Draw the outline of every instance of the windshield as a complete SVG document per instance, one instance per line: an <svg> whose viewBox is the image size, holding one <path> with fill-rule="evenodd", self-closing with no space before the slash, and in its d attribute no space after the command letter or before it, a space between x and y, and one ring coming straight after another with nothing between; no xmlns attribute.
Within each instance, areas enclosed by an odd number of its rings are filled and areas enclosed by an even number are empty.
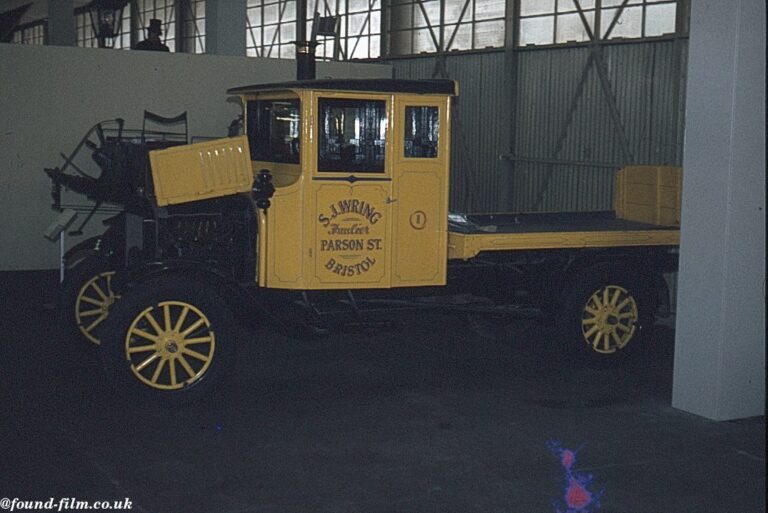
<svg viewBox="0 0 768 513"><path fill-rule="evenodd" d="M259 100L249 101L247 105L247 132L252 160L283 163L299 163L300 141L300 103L298 99L286 99L284 100Z"/></svg>

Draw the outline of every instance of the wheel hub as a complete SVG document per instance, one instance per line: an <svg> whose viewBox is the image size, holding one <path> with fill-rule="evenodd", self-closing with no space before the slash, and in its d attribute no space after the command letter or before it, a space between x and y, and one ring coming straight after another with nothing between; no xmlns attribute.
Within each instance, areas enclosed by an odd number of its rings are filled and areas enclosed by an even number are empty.
<svg viewBox="0 0 768 513"><path fill-rule="evenodd" d="M636 323L638 319L637 306L635 300L626 289L615 285L608 285L594 292L583 309L582 322L582 333L585 341L595 352L608 354L624 348L634 336Z"/></svg>
<svg viewBox="0 0 768 513"><path fill-rule="evenodd" d="M607 307L601 308L601 312L596 324L600 331L604 332L609 334L615 331L619 321L618 314L615 310Z"/></svg>
<svg viewBox="0 0 768 513"><path fill-rule="evenodd" d="M101 312L103 315L107 315L111 306L115 303L115 299L114 295L113 295L110 290L110 294L107 298L101 305L100 308Z"/></svg>
<svg viewBox="0 0 768 513"><path fill-rule="evenodd" d="M215 344L215 336L211 328L210 322L203 312L191 304L178 301L165 301L143 311L135 318L126 335L125 350L132 374L143 383L153 388L164 390L178 390L201 379L208 369L213 359Z"/></svg>

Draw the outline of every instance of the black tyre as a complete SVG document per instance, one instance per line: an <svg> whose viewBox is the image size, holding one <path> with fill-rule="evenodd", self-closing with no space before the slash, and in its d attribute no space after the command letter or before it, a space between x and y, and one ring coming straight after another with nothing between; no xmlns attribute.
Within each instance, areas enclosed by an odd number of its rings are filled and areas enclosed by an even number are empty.
<svg viewBox="0 0 768 513"><path fill-rule="evenodd" d="M85 257L67 271L59 293L58 308L64 333L70 338L84 340L97 345L100 343L98 333L100 327L106 319L113 304L118 298L112 290L111 281L114 272L114 268L107 258L101 255L96 254Z"/></svg>
<svg viewBox="0 0 768 513"><path fill-rule="evenodd" d="M234 362L237 329L236 324L223 299L207 286L183 277L168 276L139 284L125 293L114 306L103 328L100 352L105 372L119 392L132 398L139 397L167 405L183 404L198 400L212 391L222 381Z"/></svg>
<svg viewBox="0 0 768 513"><path fill-rule="evenodd" d="M596 362L610 363L619 361L642 349L644 336L648 333L654 322L657 305L657 299L652 272L627 264L601 263L578 271L570 287L565 294L555 323L561 342L569 348Z"/></svg>

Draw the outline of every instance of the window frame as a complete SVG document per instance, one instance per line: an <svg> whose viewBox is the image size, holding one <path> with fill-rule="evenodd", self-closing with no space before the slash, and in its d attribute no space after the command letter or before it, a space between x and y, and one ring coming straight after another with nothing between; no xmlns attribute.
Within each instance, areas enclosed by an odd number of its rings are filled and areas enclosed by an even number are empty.
<svg viewBox="0 0 768 513"><path fill-rule="evenodd" d="M249 140L250 153L249 157L252 162L261 162L273 165L284 165L301 166L304 141L302 140L304 135L303 124L304 123L301 98L295 95L285 94L280 95L270 94L255 97L245 100L245 134ZM252 125L250 105L253 102L288 102L296 104L296 111L299 117L298 122L298 138L299 142L297 156L296 160L267 160L255 158L254 152L255 146L251 144L252 134L251 128Z"/></svg>
<svg viewBox="0 0 768 513"><path fill-rule="evenodd" d="M386 7L386 36L387 41L386 56L391 57L452 52L474 52L504 49L506 45L506 38L507 2L497 2L500 7L499 11L488 15L482 13L483 0L448 0L452 4L446 7L446 0L391 0ZM478 27L497 23L501 38L489 44L478 41ZM424 34L427 41L431 41L430 48L417 48L417 33ZM459 38L466 27L468 31L468 45L461 44ZM411 39L408 43L397 42L404 34ZM408 47L398 48L398 44L404 44ZM394 27L402 22L402 26Z"/></svg>
<svg viewBox="0 0 768 513"><path fill-rule="evenodd" d="M278 58L295 58L295 46L292 42L296 39L296 0L247 0L245 17L246 25L246 55L255 57ZM265 22L265 13L273 7L276 9L277 19ZM272 37L271 41L267 42L268 37ZM289 35L292 29L293 37ZM284 38L289 39L283 42ZM254 18L254 23L250 20Z"/></svg>
<svg viewBox="0 0 768 513"><path fill-rule="evenodd" d="M123 9L121 33L115 40L113 49L132 49L136 43L145 39L148 20L154 17L164 20L163 27L163 41L169 44L171 51L177 53L190 53L205 54L205 0L130 0ZM88 6L81 6L74 9L73 15L75 24L76 46L86 48L98 48L98 42L93 31ZM136 10L138 6L145 8L141 13ZM169 24L165 18L171 19ZM138 2L150 2L150 4ZM165 17L168 12L172 13Z"/></svg>
<svg viewBox="0 0 768 513"><path fill-rule="evenodd" d="M442 135L443 127L441 106L433 103L418 103L406 101L404 105L402 128L401 133L403 137L402 142L403 151L401 157L407 161L436 161L442 158L443 147L442 140ZM435 142L435 154L431 156L412 156L407 154L408 114L408 109L435 109L437 126L437 139Z"/></svg>
<svg viewBox="0 0 768 513"><path fill-rule="evenodd" d="M13 31L10 38L10 43L33 45L48 45L48 22L47 18L43 18L22 24L17 26Z"/></svg>
<svg viewBox="0 0 768 513"><path fill-rule="evenodd" d="M178 29L177 39L179 44L178 47L182 53L206 54L206 21L205 10L206 0L180 0L178 7L179 11L177 15L178 19L177 25Z"/></svg>
<svg viewBox="0 0 768 513"><path fill-rule="evenodd" d="M393 159L394 157L392 135L392 126L394 102L391 95L370 93L355 94L339 93L328 91L317 91L313 93L312 110L312 129L316 135L312 158L314 176L327 178L337 174L347 177L351 175L364 175L368 180L375 179L390 179ZM386 126L384 134L384 145L382 170L370 171L354 169L346 169L320 170L321 130L322 117L321 112L321 104L323 100L356 101L380 101L384 103L384 112L386 116Z"/></svg>
<svg viewBox="0 0 768 513"><path fill-rule="evenodd" d="M615 5L603 6L603 0L593 0L592 6L588 8L582 7L582 11L586 16L591 15L591 23L589 29L585 28L582 18L581 28L585 37L579 40L558 41L558 19L564 15L579 14L578 8L572 9L560 9L560 4L569 4L575 6L574 0L552 0L553 7L546 12L531 14L521 14L520 10L515 13L514 28L516 49L522 49L556 47L580 45L594 43L611 43L627 41L634 42L662 39L679 36L679 19L683 12L682 5L679 0L628 0L625 6L622 1L614 0ZM675 18L672 32L647 36L646 31L648 16L648 7L662 6L665 5L675 5ZM533 20L536 19L552 19L551 38L544 42L524 42L523 35L523 20ZM641 24L640 35L634 36L616 35L616 26L621 24L621 19L627 8L632 9L641 8ZM614 16L606 15L609 11L615 11ZM594 42L590 37L594 37Z"/></svg>
<svg viewBox="0 0 768 513"><path fill-rule="evenodd" d="M181 35L179 25L179 18L180 4L172 0L131 0L131 18L132 46L146 38L146 30L149 25L149 20L155 18L161 20L163 33L162 42L169 47L170 52L178 52Z"/></svg>
<svg viewBox="0 0 768 513"><path fill-rule="evenodd" d="M338 16L337 37L319 38L315 57L319 60L333 60L374 59L383 57L382 46L382 32L384 11L383 4L386 0L318 0L317 7L320 16ZM297 17L296 0L249 0L246 7L246 52L247 56L270 58L295 58L295 48ZM308 35L312 33L314 12L308 12L305 22L306 31ZM356 33L349 33L349 28L355 18L359 19L365 17ZM366 8L354 7L360 2L366 3ZM365 51L360 50L362 44L366 44Z"/></svg>

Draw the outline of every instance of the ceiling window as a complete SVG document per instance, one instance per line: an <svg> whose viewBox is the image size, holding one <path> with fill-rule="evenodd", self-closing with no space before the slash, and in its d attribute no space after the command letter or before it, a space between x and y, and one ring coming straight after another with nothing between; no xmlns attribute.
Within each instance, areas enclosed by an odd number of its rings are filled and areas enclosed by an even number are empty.
<svg viewBox="0 0 768 513"><path fill-rule="evenodd" d="M18 26L13 32L11 38L11 42L19 44L42 45L46 44L47 36L47 20L44 19Z"/></svg>
<svg viewBox="0 0 768 513"><path fill-rule="evenodd" d="M519 46L577 43L591 40L590 34L597 34L599 40L649 38L675 33L677 0L582 0L578 1L574 0L520 0L519 27Z"/></svg>
<svg viewBox="0 0 768 513"><path fill-rule="evenodd" d="M331 59L340 60L378 58L381 53L381 17L382 13L381 0L318 0L314 9L322 16L337 16L337 37L318 38L319 44L315 53L319 59ZM307 30L309 35L312 30L311 16L314 11L310 1L309 17Z"/></svg>
<svg viewBox="0 0 768 513"><path fill-rule="evenodd" d="M146 39L146 30L149 26L151 19L157 19L161 20L163 33L161 37L164 44L168 46L171 52L176 51L176 2L173 0L133 0L136 7L136 11L133 16L134 26L138 36L138 41Z"/></svg>
<svg viewBox="0 0 768 513"><path fill-rule="evenodd" d="M205 53L205 0L185 0L179 5L182 29L181 40L182 51L189 53Z"/></svg>
<svg viewBox="0 0 768 513"><path fill-rule="evenodd" d="M132 0L126 4L122 16L121 34L114 40L114 48L130 49L132 45L145 39L147 35L146 29L151 19L161 19L163 33L161 38L171 51L181 51L189 53L205 53L205 0ZM98 47L98 41L93 31L91 20L87 7L82 7L75 10L76 44L81 47ZM180 21L178 25L180 30L177 35L177 16ZM179 40L178 49L175 43Z"/></svg>
<svg viewBox="0 0 768 513"><path fill-rule="evenodd" d="M389 43L388 54L393 55L401 55L495 48L504 46L505 24L505 0L391 0L387 12Z"/></svg>
<svg viewBox="0 0 768 513"><path fill-rule="evenodd" d="M318 36L317 40L316 57L322 60L342 60L375 58L380 55L381 25L381 0L319 0L309 1L306 30L308 39L312 33L314 12L318 12L320 16L335 16L337 20L337 37ZM295 46L293 42L297 40L296 26L297 14L295 0L249 0L247 5L247 52L249 56L279 58L295 58Z"/></svg>
<svg viewBox="0 0 768 513"><path fill-rule="evenodd" d="M258 57L285 58L295 58L295 46L292 42L296 40L296 0L248 0L247 7L246 29L247 55Z"/></svg>

